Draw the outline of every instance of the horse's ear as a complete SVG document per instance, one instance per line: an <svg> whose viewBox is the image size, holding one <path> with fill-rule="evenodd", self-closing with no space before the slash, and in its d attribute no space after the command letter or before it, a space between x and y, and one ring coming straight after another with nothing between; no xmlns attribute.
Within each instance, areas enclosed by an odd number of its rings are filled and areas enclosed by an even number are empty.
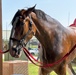
<svg viewBox="0 0 76 75"><path fill-rule="evenodd" d="M27 9L26 14L27 17L31 12L33 12L36 6L36 4L32 7Z"/></svg>

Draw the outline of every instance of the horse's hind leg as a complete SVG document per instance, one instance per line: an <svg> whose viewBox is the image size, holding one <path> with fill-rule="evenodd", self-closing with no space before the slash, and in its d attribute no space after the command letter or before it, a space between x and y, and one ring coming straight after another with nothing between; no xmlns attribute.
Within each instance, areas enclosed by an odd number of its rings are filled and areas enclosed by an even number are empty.
<svg viewBox="0 0 76 75"><path fill-rule="evenodd" d="M50 73L49 73L42 68L39 68L39 74L37 75L50 75Z"/></svg>

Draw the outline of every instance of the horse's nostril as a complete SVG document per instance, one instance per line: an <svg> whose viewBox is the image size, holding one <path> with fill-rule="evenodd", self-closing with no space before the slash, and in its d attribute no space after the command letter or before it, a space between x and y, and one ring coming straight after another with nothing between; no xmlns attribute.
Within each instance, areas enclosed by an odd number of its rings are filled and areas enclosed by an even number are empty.
<svg viewBox="0 0 76 75"><path fill-rule="evenodd" d="M16 48L12 48L13 51L17 52L17 49Z"/></svg>

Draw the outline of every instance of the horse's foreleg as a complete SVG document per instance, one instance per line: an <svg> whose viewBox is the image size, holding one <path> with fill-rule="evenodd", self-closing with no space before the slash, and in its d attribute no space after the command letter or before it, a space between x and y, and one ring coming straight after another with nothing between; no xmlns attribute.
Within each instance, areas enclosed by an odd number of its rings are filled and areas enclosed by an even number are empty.
<svg viewBox="0 0 76 75"><path fill-rule="evenodd" d="M73 68L72 69L72 64L70 63L67 67L67 68L69 75L76 75L76 74Z"/></svg>
<svg viewBox="0 0 76 75"><path fill-rule="evenodd" d="M70 68L69 72L70 71L74 74L72 75L76 75L76 74L73 68L72 69L72 65L71 62L68 66L68 68Z"/></svg>
<svg viewBox="0 0 76 75"><path fill-rule="evenodd" d="M39 68L39 74L37 75L50 75L50 73L46 72L43 68Z"/></svg>
<svg viewBox="0 0 76 75"><path fill-rule="evenodd" d="M66 64L63 63L61 64L54 70L57 74L58 75L67 75L66 72Z"/></svg>

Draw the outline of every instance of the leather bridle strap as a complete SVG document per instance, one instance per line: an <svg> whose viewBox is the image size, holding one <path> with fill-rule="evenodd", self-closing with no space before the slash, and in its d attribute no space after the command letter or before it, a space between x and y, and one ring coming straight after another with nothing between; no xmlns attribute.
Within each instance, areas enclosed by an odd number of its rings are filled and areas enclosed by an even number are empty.
<svg viewBox="0 0 76 75"><path fill-rule="evenodd" d="M16 41L20 43L23 42L30 33L30 29L20 40L10 37L10 40Z"/></svg>
<svg viewBox="0 0 76 75"><path fill-rule="evenodd" d="M10 41L11 40L15 41L20 42L20 40L10 37Z"/></svg>

